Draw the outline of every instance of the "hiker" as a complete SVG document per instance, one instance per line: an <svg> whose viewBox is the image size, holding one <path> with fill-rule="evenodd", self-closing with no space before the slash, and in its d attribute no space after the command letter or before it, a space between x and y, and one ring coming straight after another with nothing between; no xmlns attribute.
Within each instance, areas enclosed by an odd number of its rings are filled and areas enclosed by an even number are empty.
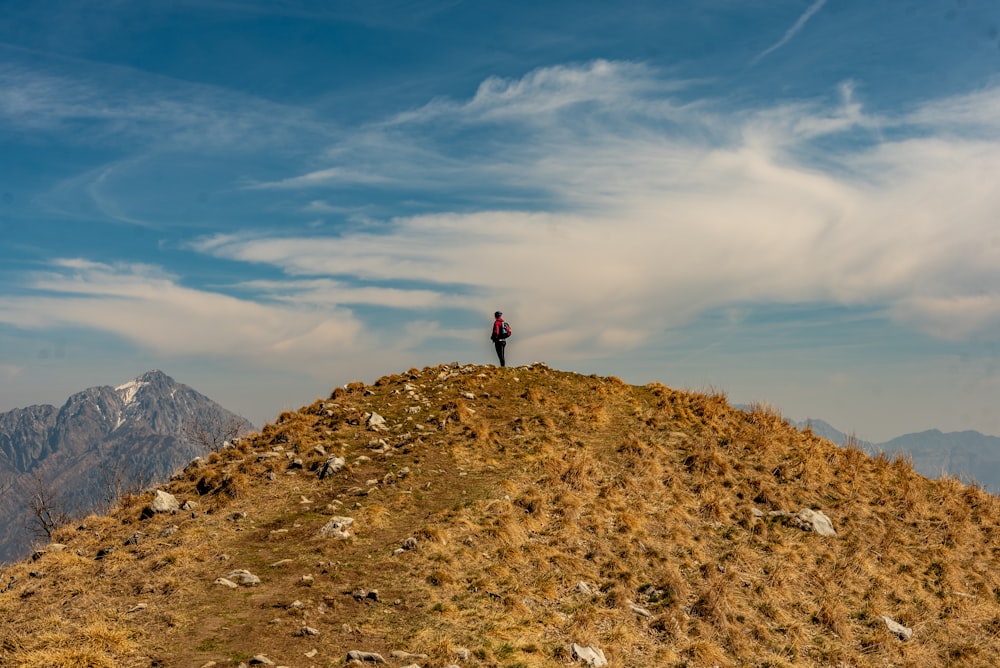
<svg viewBox="0 0 1000 668"><path fill-rule="evenodd" d="M501 311L496 311L494 315L495 319L492 330L491 339L494 343L499 362L501 367L505 367L505 352L506 340L511 334L511 329L509 324L503 320Z"/></svg>

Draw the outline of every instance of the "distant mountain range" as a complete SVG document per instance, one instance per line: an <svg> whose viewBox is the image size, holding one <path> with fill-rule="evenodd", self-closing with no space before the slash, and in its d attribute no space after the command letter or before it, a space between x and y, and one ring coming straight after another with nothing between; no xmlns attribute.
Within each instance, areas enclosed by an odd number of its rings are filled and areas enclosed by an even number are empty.
<svg viewBox="0 0 1000 668"><path fill-rule="evenodd" d="M888 455L905 454L912 458L914 469L927 477L955 476L966 482L976 482L995 494L1000 493L1000 438L983 434L976 431L968 431L945 433L935 429L921 432L906 434L881 443L854 440L858 446L870 453L884 452ZM791 423L802 429L809 428L817 435L844 446L851 437L819 418Z"/></svg>
<svg viewBox="0 0 1000 668"><path fill-rule="evenodd" d="M93 387L72 395L60 409L50 405L34 405L0 414L0 562L24 556L33 539L44 540L47 523L78 517L110 505L118 495L160 482L194 458L220 446L225 438L254 429L249 422L194 390L176 382L161 371L151 371L121 385Z"/></svg>

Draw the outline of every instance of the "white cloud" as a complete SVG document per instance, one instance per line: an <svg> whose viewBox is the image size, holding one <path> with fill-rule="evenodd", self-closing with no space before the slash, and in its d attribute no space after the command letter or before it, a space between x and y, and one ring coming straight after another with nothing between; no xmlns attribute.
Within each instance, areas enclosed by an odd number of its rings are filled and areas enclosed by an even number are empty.
<svg viewBox="0 0 1000 668"><path fill-rule="evenodd" d="M30 276L28 295L0 297L0 322L28 329L80 327L112 333L141 348L154 350L165 355L209 355L225 357L250 357L263 364L289 363L308 366L310 359L322 360L336 350L345 355L361 349L361 325L349 311L332 306L322 309L293 305L257 303L211 292L183 287L174 277L148 265L108 265L75 259L54 262L50 271Z"/></svg>
<svg viewBox="0 0 1000 668"><path fill-rule="evenodd" d="M999 117L977 112L977 105L997 105L996 90L930 104L899 117L868 115L849 82L832 108L814 103L732 111L713 101L679 103L674 87L643 66L600 62L539 70L519 80L487 81L468 102L440 101L356 132L322 154L325 166L258 186L264 189L313 187L362 175L371 183L400 183L441 193L438 213L410 216L309 236L260 232L202 238L191 247L214 257L278 267L289 279L245 283L234 288L257 294L253 300L184 287L177 278L148 267L64 263L34 278L35 295L0 301L0 320L24 326L71 325L108 330L137 343L177 354L261 354L302 364L332 347L346 355L365 350L391 356L442 335L475 341L462 325L447 333L455 311L490 313L499 306L514 320L532 323L518 338L541 358L607 353L640 347L706 311L735 304L824 302L880 308L903 323L944 338L985 336L996 327L989 295L1000 292L1000 234L994 230L1000 195L989 176L1000 172ZM516 207L486 206L471 212L448 212L447 195L483 187L509 190ZM398 310L395 320L361 322L361 307ZM401 341L397 328L418 313L427 323ZM295 210L330 213L338 208L312 197Z"/></svg>
<svg viewBox="0 0 1000 668"><path fill-rule="evenodd" d="M976 102L1000 99L986 90L967 100L940 101L898 118L867 115L849 82L841 88L841 103L831 110L815 103L731 112L711 103L677 104L646 67L600 62L539 70L517 81L487 81L468 103L440 101L391 122L396 160L372 161L390 178L421 168L425 180L457 190L490 174L495 185L534 189L556 205L545 211L500 209L400 217L374 229L343 230L335 237L221 236L201 241L197 249L220 257L275 266L296 277L351 277L371 281L419 282L420 289L393 288L391 302L443 307L458 285L466 307L477 298L486 312L500 302L513 303L553 350L579 345L597 350L640 345L651 337L706 310L733 303L830 301L850 305L883 306L906 322L932 333L982 333L988 322L963 309L903 307L921 299L962 300L1000 285L995 211L1000 210L1000 195L989 177L1000 169L997 121L974 111ZM448 144L453 127L481 133L485 144L472 156ZM355 297L387 305L388 293L355 291ZM486 144L500 126L517 140ZM348 160L353 146L343 145L328 158ZM439 159L413 164L408 158L429 152ZM584 334L575 330L582 316L589 322ZM372 134L358 141L369 147ZM851 141L835 142L845 132Z"/></svg>

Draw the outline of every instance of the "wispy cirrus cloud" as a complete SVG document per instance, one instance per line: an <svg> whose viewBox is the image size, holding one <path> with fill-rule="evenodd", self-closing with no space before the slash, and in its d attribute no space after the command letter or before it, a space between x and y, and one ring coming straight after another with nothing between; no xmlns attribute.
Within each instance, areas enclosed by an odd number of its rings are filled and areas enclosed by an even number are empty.
<svg viewBox="0 0 1000 668"><path fill-rule="evenodd" d="M441 160L423 163L424 179L445 181L434 165L448 164L448 175L463 175L441 187L459 190L487 175L513 191L537 189L548 204L544 210L520 207L396 217L373 229L341 230L336 236L303 238L289 235L217 236L201 240L195 248L217 257L278 267L291 276L327 276L438 287L413 297L424 306L444 305L442 295L458 290L487 301L515 301L523 316L538 324L538 346L549 340L555 348L638 345L656 333L726 304L824 302L879 308L887 315L934 335L986 336L996 319L939 306L978 297L984 286L1000 287L997 248L981 241L998 238L992 218L1000 203L987 175L1000 168L996 121L982 114L946 113L948 108L970 109L970 103L940 101L895 117L868 115L850 83L843 85L838 106L808 103L732 111L713 99L684 104L674 100L649 69L594 63L529 74L522 80L490 85L468 103L440 101L391 120L396 155L437 152ZM515 141L480 146L472 155L448 139L458 127L466 143L481 129L493 135L499 122ZM415 165L387 159L369 162L393 179ZM573 331L578 313L586 313L594 335ZM349 160L351 145L338 145L340 159Z"/></svg>
<svg viewBox="0 0 1000 668"><path fill-rule="evenodd" d="M827 0L815 0L797 20L785 33L781 39L760 53L751 60L751 65L755 65L766 56L778 50L794 38L803 28L813 15L817 13L825 4Z"/></svg>
<svg viewBox="0 0 1000 668"><path fill-rule="evenodd" d="M0 64L0 118L10 127L57 136L73 143L98 144L134 152L152 147L180 150L244 149L300 140L305 136L331 138L329 127L311 118L307 112L222 88L172 79L120 66L82 62L76 62L72 74L63 73L58 65L44 69L12 64Z"/></svg>
<svg viewBox="0 0 1000 668"><path fill-rule="evenodd" d="M258 183L246 186L244 188L255 190L282 189L301 189L314 188L339 184L385 185L391 181L388 177L377 174L370 174L339 167L334 167L318 170L297 176L283 179L278 181Z"/></svg>
<svg viewBox="0 0 1000 668"><path fill-rule="evenodd" d="M3 321L91 326L178 352L264 350L276 355L333 345L346 352L398 338L398 327L419 311L429 321L444 322L444 313L508 310L533 323L530 344L539 356L590 355L641 346L713 309L756 303L831 303L866 308L938 337L986 337L998 323L988 296L1000 292L1000 244L993 220L1000 198L987 176L1000 171L999 117L976 112L976 105L999 99L995 91L931 103L893 117L868 114L850 82L842 86L839 100L732 110L719 100L678 100L676 87L648 67L602 61L533 72L518 80L491 83L467 101L436 101L412 112L373 122L318 150L315 169L261 184L260 192L308 190L295 211L333 214L350 208L330 204L324 189L336 189L360 173L366 183L419 188L432 212L338 226L331 234L261 231L203 236L189 247L208 256L279 269L287 278L234 283L214 291L184 287L179 279L129 267L60 265L50 278L36 277L33 300L7 298ZM488 183L490 196L478 206L452 203ZM212 332L220 319L246 323L224 337ZM78 291L100 307L91 311L59 293ZM366 320L364 309L397 313ZM139 323L121 313L147 313ZM584 313L589 327L575 325Z"/></svg>

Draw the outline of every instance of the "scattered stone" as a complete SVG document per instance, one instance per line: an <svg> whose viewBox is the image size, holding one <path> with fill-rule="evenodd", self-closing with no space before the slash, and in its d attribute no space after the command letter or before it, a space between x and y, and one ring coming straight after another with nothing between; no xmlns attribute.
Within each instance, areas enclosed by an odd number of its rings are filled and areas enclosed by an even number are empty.
<svg viewBox="0 0 1000 668"><path fill-rule="evenodd" d="M298 584L302 586L312 586L315 582L313 575L307 574L300 577Z"/></svg>
<svg viewBox="0 0 1000 668"><path fill-rule="evenodd" d="M313 649L303 654L308 658L313 658L318 655L318 650L314 649Z"/></svg>
<svg viewBox="0 0 1000 668"><path fill-rule="evenodd" d="M373 411L368 418L367 423L367 428L372 431L387 431L388 428L384 417Z"/></svg>
<svg viewBox="0 0 1000 668"><path fill-rule="evenodd" d="M158 535L158 537L163 538L167 538L171 536L180 528L176 525L172 525L163 529Z"/></svg>
<svg viewBox="0 0 1000 668"><path fill-rule="evenodd" d="M337 516L331 518L329 522L321 528L319 533L321 537L330 537L336 539L346 539L352 537L348 530L354 522L354 518L348 517Z"/></svg>
<svg viewBox="0 0 1000 668"><path fill-rule="evenodd" d="M275 666L276 664L269 658L265 655L259 654L251 658L249 662L250 665L256 665Z"/></svg>
<svg viewBox="0 0 1000 668"><path fill-rule="evenodd" d="M156 490L153 500L147 510L152 514L165 513L173 513L179 511L180 505L174 496L162 490Z"/></svg>
<svg viewBox="0 0 1000 668"><path fill-rule="evenodd" d="M584 595L589 596L595 595L593 589L584 581L580 581L576 587L577 592Z"/></svg>
<svg viewBox="0 0 1000 668"><path fill-rule="evenodd" d="M228 588L235 589L239 586L234 582L222 577L218 577L214 582L214 584L224 586Z"/></svg>
<svg viewBox="0 0 1000 668"><path fill-rule="evenodd" d="M405 550L416 550L418 546L418 542L416 538L411 536L406 539L402 542L402 548Z"/></svg>
<svg viewBox="0 0 1000 668"><path fill-rule="evenodd" d="M115 547L105 547L107 548L102 548L96 553L95 558L97 560L101 560L115 552Z"/></svg>
<svg viewBox="0 0 1000 668"><path fill-rule="evenodd" d="M318 470L318 476L320 479L324 479L342 470L346 464L346 459L334 455L327 458Z"/></svg>
<svg viewBox="0 0 1000 668"><path fill-rule="evenodd" d="M131 545L138 545L145 536L144 532L136 532L129 537L129 538L125 540L124 545L128 546Z"/></svg>
<svg viewBox="0 0 1000 668"><path fill-rule="evenodd" d="M287 606L290 609L298 609L300 610L305 608L305 606L301 601L297 600L296 600Z"/></svg>
<svg viewBox="0 0 1000 668"><path fill-rule="evenodd" d="M297 635L301 637L314 636L320 636L320 631L312 627L307 626L303 626L298 630Z"/></svg>
<svg viewBox="0 0 1000 668"><path fill-rule="evenodd" d="M288 467L289 470L296 469L300 469L304 468L304 461L300 458L296 457L290 460Z"/></svg>
<svg viewBox="0 0 1000 668"><path fill-rule="evenodd" d="M765 515L765 513L756 507L752 507L751 511L754 517L759 518L763 518Z"/></svg>
<svg viewBox="0 0 1000 668"><path fill-rule="evenodd" d="M652 613L649 611L639 606L630 603L629 606L630 610L636 614L643 617L652 617Z"/></svg>
<svg viewBox="0 0 1000 668"><path fill-rule="evenodd" d="M471 660L472 654L471 650L467 648L462 647L455 649L455 654L458 659L463 662L467 662Z"/></svg>
<svg viewBox="0 0 1000 668"><path fill-rule="evenodd" d="M359 588L352 591L350 593L353 598L358 601L363 601L368 600L376 602L380 602L378 590L367 590Z"/></svg>
<svg viewBox="0 0 1000 668"><path fill-rule="evenodd" d="M238 511L230 514L227 518L228 520L236 522L247 518L248 517L247 513L242 511Z"/></svg>
<svg viewBox="0 0 1000 668"><path fill-rule="evenodd" d="M127 611L127 614L138 612L145 609L148 605L144 603L138 603Z"/></svg>
<svg viewBox="0 0 1000 668"><path fill-rule="evenodd" d="M598 667L607 666L608 662L602 650L592 646L583 647L575 643L571 645L572 658L583 662L589 666Z"/></svg>
<svg viewBox="0 0 1000 668"><path fill-rule="evenodd" d="M326 457L327 455L327 450L321 445L317 445L312 448L313 452L321 456Z"/></svg>
<svg viewBox="0 0 1000 668"><path fill-rule="evenodd" d="M380 654L356 650L352 650L347 653L347 660L351 661L368 662L381 664L385 664L386 661Z"/></svg>
<svg viewBox="0 0 1000 668"><path fill-rule="evenodd" d="M475 395L473 393L469 392L463 392L461 396L467 399L475 399Z"/></svg>
<svg viewBox="0 0 1000 668"><path fill-rule="evenodd" d="M913 630L898 623L889 617L884 615L877 618L883 621L890 632L897 636L900 640L907 641L911 639L913 632Z"/></svg>
<svg viewBox="0 0 1000 668"><path fill-rule="evenodd" d="M288 564L293 563L293 559L283 559L278 561L271 564L270 565L271 568L276 568L284 566Z"/></svg>
<svg viewBox="0 0 1000 668"><path fill-rule="evenodd" d="M244 586L255 586L261 583L260 578L249 571L244 569L239 569L231 572L223 577L228 580Z"/></svg>
<svg viewBox="0 0 1000 668"><path fill-rule="evenodd" d="M803 508L790 520L790 524L799 528L805 531L812 531L822 536L829 537L835 537L837 534L830 519L823 513L809 508Z"/></svg>

